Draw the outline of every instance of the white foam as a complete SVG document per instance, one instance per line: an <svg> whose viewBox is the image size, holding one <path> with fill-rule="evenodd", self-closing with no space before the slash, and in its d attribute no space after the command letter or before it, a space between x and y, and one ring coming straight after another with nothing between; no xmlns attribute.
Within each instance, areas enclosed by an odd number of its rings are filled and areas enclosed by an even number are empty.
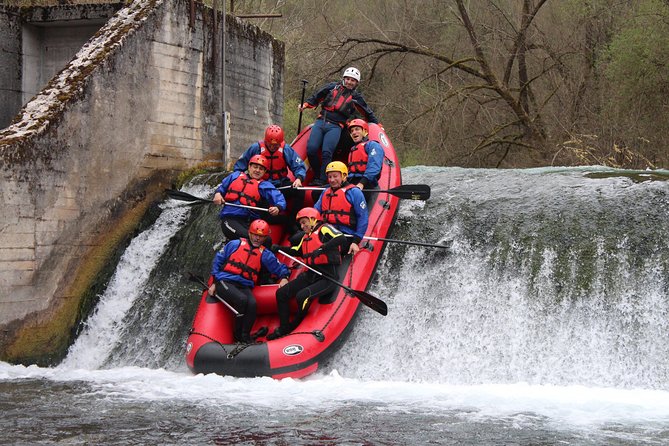
<svg viewBox="0 0 669 446"><path fill-rule="evenodd" d="M640 389L595 388L582 386L530 385L526 383L471 385L458 385L388 381L366 381L342 377L335 371L327 375L317 374L302 380L286 379L279 381L268 378L236 378L213 375L194 375L157 369L126 367L108 370L65 369L16 366L0 362L0 380L44 379L60 382L82 381L88 383L94 392L103 397L125 400L148 401L179 400L205 405L254 408L260 411L280 405L284 410L299 408L307 410L333 409L352 403L362 403L388 408L395 411L416 410L427 413L438 413L455 410L472 419L499 418L524 414L531 417L544 417L559 426L595 426L602 423L649 424L664 422L669 418L669 392Z"/></svg>
<svg viewBox="0 0 669 446"><path fill-rule="evenodd" d="M96 307L95 311L86 322L85 329L70 348L68 355L59 367L67 368L82 368L95 369L102 365L122 336L124 326L123 319L143 290L143 287L161 254L165 251L171 238L186 220L190 209L171 199L164 206L163 212L151 227L134 238L124 253L109 284Z"/></svg>

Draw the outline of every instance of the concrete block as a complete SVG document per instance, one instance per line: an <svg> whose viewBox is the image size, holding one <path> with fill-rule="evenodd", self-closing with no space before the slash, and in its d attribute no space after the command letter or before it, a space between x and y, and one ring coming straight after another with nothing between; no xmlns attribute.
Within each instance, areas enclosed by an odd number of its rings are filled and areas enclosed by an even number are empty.
<svg viewBox="0 0 669 446"><path fill-rule="evenodd" d="M5 254L2 250L6 249L27 248L33 248L35 245L35 235L34 231L28 232L21 232L23 229L9 227L11 228L5 228L0 234L0 259L4 259Z"/></svg>
<svg viewBox="0 0 669 446"><path fill-rule="evenodd" d="M33 132L26 143L34 151L25 185L6 180L1 193L0 231L0 326L35 309L34 295L45 296L39 303L43 309L69 285L65 273L95 241L100 229L115 222L109 204L119 199L129 185L146 178L157 171L184 169L213 156L221 157L223 112L234 110L233 118L229 121L231 154L235 159L250 143L259 139L264 129L281 110L283 71L274 69L273 50L283 48L266 34L247 24L228 19L229 52L226 56L225 90L227 103L222 102L221 56L214 62L212 38L221 39L203 28L212 24L199 21L194 28L188 27L188 0L177 0L168 2L133 3L134 7L147 8L146 20L119 37L109 28L94 40L108 49L100 60L82 58L79 63L66 66L62 74L69 84L81 76L84 66L86 77L79 90L66 95L55 104L56 116L45 112L48 108L34 107L34 113L55 124L38 134ZM13 72L21 81L21 89L26 100L39 93L39 99L59 96L56 90L51 96L39 91L44 82L67 63L72 49L80 45L86 33L55 26L45 35L39 15L33 15L18 33L24 47L0 53L0 77ZM0 13L0 46L6 45L2 17ZM45 47L52 59L44 60Z"/></svg>
<svg viewBox="0 0 669 446"><path fill-rule="evenodd" d="M0 247L0 258L7 262L35 262L35 252L34 248L22 248L4 247Z"/></svg>

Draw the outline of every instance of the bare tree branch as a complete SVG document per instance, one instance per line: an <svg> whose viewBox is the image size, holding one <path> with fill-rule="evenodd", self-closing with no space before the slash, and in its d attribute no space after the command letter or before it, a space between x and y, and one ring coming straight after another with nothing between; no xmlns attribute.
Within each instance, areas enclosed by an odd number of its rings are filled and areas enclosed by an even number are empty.
<svg viewBox="0 0 669 446"><path fill-rule="evenodd" d="M492 70L478 38L473 25L469 17L468 11L464 5L463 0L456 0L463 24L468 33L477 58L481 64L482 70L486 78L495 91L505 100L507 104L513 111L522 125L527 129L529 133L533 136L539 137L541 144L545 139L545 131L535 126L532 119L528 114L528 112L523 106L520 101L513 97L512 93L498 79Z"/></svg>
<svg viewBox="0 0 669 446"><path fill-rule="evenodd" d="M366 57L379 52L400 53L409 53L424 56L447 63L450 66L464 71L473 76L486 79L485 74L466 64L473 61L480 62L475 58L469 57L459 60L455 60L443 55L437 53L427 48L415 47L411 47L398 42L389 41L373 38L351 37L342 41L342 46L370 45L375 44L381 46L371 50L366 56L358 57L358 61Z"/></svg>
<svg viewBox="0 0 669 446"><path fill-rule="evenodd" d="M527 31L532 23L538 12L547 0L540 0L531 13L529 12L523 14L522 24L517 34L515 42L510 54L509 60L507 62L503 80L504 84L508 84L513 65L521 45L525 45ZM529 6L528 0L524 0L524 9L528 8Z"/></svg>

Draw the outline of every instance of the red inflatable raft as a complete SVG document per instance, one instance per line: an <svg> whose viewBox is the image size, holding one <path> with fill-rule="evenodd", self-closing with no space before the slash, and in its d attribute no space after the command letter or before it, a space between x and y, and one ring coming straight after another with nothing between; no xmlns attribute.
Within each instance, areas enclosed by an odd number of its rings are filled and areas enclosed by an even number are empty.
<svg viewBox="0 0 669 446"><path fill-rule="evenodd" d="M363 249L352 258L346 255L344 263L339 269L339 277L335 279L346 287L338 287L329 304L314 302L310 307L307 315L298 327L290 335L270 341L260 337L255 344L234 344L233 335L234 314L219 301L203 293L187 342L186 363L193 373L212 373L241 377L269 376L278 379L287 377L300 378L315 372L327 357L333 354L345 340L352 327L358 310L373 311L361 304L360 300L344 288L366 291L369 287L384 249L384 241L375 239L388 237L396 218L400 198L388 192L377 192L367 197L369 213L369 225L366 235L372 238L362 241ZM383 128L374 124L369 124L369 139L378 141L384 148L385 158L379 184L379 190L389 190L401 185L400 167L395 150ZM279 324L275 296L277 285L261 285L254 288L258 315L253 331L267 326L270 334ZM306 146L311 126L302 131L291 145L302 158L306 161ZM346 161L347 151L353 144L346 132L342 132L342 139L335 154L335 159ZM289 244L282 228L272 226L272 236L274 243ZM290 261L279 254L278 259L290 265ZM301 271L300 267L292 273L293 277ZM310 171L307 176L307 184L313 175Z"/></svg>

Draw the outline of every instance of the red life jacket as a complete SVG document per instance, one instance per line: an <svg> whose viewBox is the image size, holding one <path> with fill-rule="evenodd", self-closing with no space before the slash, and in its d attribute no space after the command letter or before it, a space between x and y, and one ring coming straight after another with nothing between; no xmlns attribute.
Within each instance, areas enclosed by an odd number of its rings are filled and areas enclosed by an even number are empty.
<svg viewBox="0 0 669 446"><path fill-rule="evenodd" d="M259 188L259 181L249 177L246 173L242 172L229 186L223 199L227 202L234 202L239 201L240 204L251 206L257 206L261 199Z"/></svg>
<svg viewBox="0 0 669 446"><path fill-rule="evenodd" d="M262 245L256 249L246 238L240 238L240 245L228 258L223 266L222 270L229 273L239 275L246 279L250 280L257 284L262 265L261 259L264 248Z"/></svg>
<svg viewBox="0 0 669 446"><path fill-rule="evenodd" d="M334 191L330 188L326 189L321 203L322 208L321 213L325 222L332 224L340 224L351 227L355 226L357 221L353 206L346 198L345 193L352 188L357 186L349 184Z"/></svg>
<svg viewBox="0 0 669 446"><path fill-rule="evenodd" d="M308 265L341 264L341 259L338 249L336 253L332 253L330 258L327 253L323 252L315 257L313 255L314 251L322 247L323 243L321 239L321 228L324 228L322 223L315 228L315 230L310 234L305 234L302 239L301 244L302 257L303 257ZM336 256L333 259L332 256Z"/></svg>
<svg viewBox="0 0 669 446"><path fill-rule="evenodd" d="M345 116L349 116L353 110L353 101L352 103L353 90L347 89L340 83L329 92L322 105L322 109L328 112L338 112Z"/></svg>
<svg viewBox="0 0 669 446"><path fill-rule="evenodd" d="M262 140L258 142L260 147L260 154L264 156L269 162L269 167L262 179L265 180L279 180L288 176L288 170L284 155L284 151L285 141L281 143L280 148L273 152L265 146L265 142Z"/></svg>
<svg viewBox="0 0 669 446"><path fill-rule="evenodd" d="M357 144L350 150L348 160L348 165L349 173L354 174L363 174L366 170L368 159L369 157L365 148L368 141L364 141Z"/></svg>

